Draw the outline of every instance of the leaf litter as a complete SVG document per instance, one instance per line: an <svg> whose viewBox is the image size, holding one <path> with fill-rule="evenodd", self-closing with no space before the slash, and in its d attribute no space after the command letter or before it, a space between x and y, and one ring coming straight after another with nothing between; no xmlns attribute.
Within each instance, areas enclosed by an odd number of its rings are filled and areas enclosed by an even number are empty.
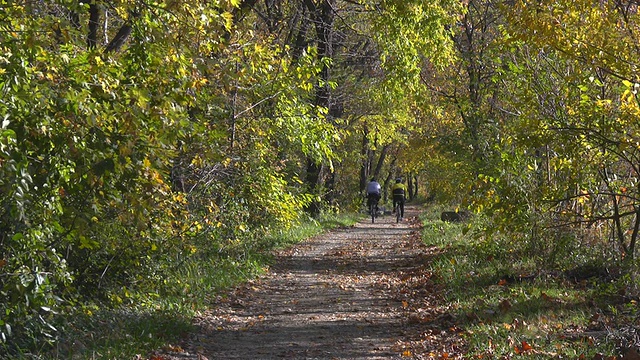
<svg viewBox="0 0 640 360"><path fill-rule="evenodd" d="M277 253L275 262L266 274L217 297L210 309L194 320L198 329L170 352L166 348L153 354L155 359L177 360L190 359L412 359L462 359L465 348L461 333L441 296L441 289L434 283L430 263L440 249L425 246L421 240L417 207L407 207L407 220L397 224L393 216L379 217L374 225L364 220L352 227L331 231Z"/></svg>

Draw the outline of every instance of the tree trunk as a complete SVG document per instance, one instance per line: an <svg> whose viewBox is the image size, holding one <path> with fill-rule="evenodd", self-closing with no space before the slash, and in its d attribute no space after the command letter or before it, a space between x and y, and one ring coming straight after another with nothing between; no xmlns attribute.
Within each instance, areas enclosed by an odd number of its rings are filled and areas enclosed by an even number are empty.
<svg viewBox="0 0 640 360"><path fill-rule="evenodd" d="M319 185L321 179L320 174L323 166L312 159L307 159L307 171L306 175L305 182L309 187L310 192L315 195L319 195L320 186ZM320 214L321 206L319 199L315 199L306 207L306 211L313 216L316 216Z"/></svg>
<svg viewBox="0 0 640 360"><path fill-rule="evenodd" d="M364 193L368 181L370 165L368 154L368 132L365 126L364 134L362 139L361 148L361 154L362 162L360 170L360 193Z"/></svg>
<svg viewBox="0 0 640 360"><path fill-rule="evenodd" d="M129 37L132 31L132 25L128 20L119 30L114 38L109 43L104 50L104 53L116 52L120 50L126 41Z"/></svg>
<svg viewBox="0 0 640 360"><path fill-rule="evenodd" d="M392 181L393 176L393 172L389 171L382 184L382 192L381 197L385 203L389 198L389 194L388 190Z"/></svg>
<svg viewBox="0 0 640 360"><path fill-rule="evenodd" d="M389 145L385 145L382 149L379 156L376 167L372 176L376 178L379 178L381 173L382 168L388 151Z"/></svg>
<svg viewBox="0 0 640 360"><path fill-rule="evenodd" d="M89 20L88 27L89 31L87 37L87 47L90 49L95 49L97 45L98 39L97 41L98 31L100 20L100 9L99 5L94 2L92 2L89 7Z"/></svg>
<svg viewBox="0 0 640 360"><path fill-rule="evenodd" d="M325 185L326 189L324 199L326 203L331 205L335 203L334 202L336 198L335 187L336 179L336 175L335 168L333 171L329 170L330 172L327 178L328 178Z"/></svg>
<svg viewBox="0 0 640 360"><path fill-rule="evenodd" d="M634 226L629 245L629 256L631 261L635 259L635 248L640 228L640 207L635 206Z"/></svg>
<svg viewBox="0 0 640 360"><path fill-rule="evenodd" d="M311 14L316 30L318 54L319 59L333 57L333 34L334 16L333 7L335 0L323 0L317 5L311 0L305 0L304 2ZM327 64L324 64L319 75L322 85L316 86L316 96L315 105L329 109L330 101L330 90L329 86L330 74L330 70ZM307 175L306 182L312 194L319 196L320 187L320 173L323 166L312 159L307 159ZM318 196L308 208L309 212L314 216L319 214L321 206L319 198Z"/></svg>

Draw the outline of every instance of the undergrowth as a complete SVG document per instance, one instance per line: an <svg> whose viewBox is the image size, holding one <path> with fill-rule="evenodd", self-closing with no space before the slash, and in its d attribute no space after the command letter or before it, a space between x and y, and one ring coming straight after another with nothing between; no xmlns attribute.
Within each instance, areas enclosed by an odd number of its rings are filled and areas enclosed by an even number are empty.
<svg viewBox="0 0 640 360"><path fill-rule="evenodd" d="M557 237L540 246L540 238L535 245L526 236L512 237L497 233L490 235L478 230L489 220L476 217L467 222L451 223L440 221L441 208L433 207L423 214L423 239L426 244L440 247L442 251L432 266L445 291L443 295L463 332L466 341L468 358L485 359L508 359L515 355L537 358L549 358L612 359L631 354L636 355L640 344L640 324L637 297L633 291L636 287L631 275L634 271L621 265L607 253L607 244L586 246L578 240L566 235L561 246L557 246Z"/></svg>
<svg viewBox="0 0 640 360"><path fill-rule="evenodd" d="M282 230L233 250L222 253L193 256L179 262L171 273L166 274L158 286L159 291L146 292L122 289L117 306L95 301L89 301L83 304L72 302L68 303L68 312L57 316L55 337L45 344L22 338L19 344L12 344L11 348L0 349L0 359L122 359L147 358L151 349L166 349L179 350L173 344L193 330L190 319L208 307L225 290L263 273L270 263L272 250L289 246L333 228L350 226L359 220L359 214L324 214L317 220L309 218L290 229Z"/></svg>

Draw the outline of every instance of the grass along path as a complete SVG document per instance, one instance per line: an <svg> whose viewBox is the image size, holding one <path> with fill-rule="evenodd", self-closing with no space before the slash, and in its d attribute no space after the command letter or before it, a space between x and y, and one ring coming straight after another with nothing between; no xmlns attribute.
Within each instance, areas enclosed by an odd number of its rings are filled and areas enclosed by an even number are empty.
<svg viewBox="0 0 640 360"><path fill-rule="evenodd" d="M208 311L196 318L197 331L180 345L166 347L151 357L158 359L383 359L460 357L463 351L458 335L459 330L443 305L429 269L435 249L424 246L421 240L417 208L408 206L405 220L397 225L393 216L379 217L374 225L366 219L352 227L336 230L320 235L277 254L275 265L264 275L217 298Z"/></svg>

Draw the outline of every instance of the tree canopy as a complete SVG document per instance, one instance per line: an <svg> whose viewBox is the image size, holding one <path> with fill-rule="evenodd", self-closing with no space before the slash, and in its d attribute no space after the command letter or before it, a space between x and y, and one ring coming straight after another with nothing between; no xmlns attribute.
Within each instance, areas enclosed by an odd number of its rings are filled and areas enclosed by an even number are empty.
<svg viewBox="0 0 640 360"><path fill-rule="evenodd" d="M53 338L50 318L77 300L91 297L118 304L127 301L134 287L160 293L163 277L185 259L220 254L236 255L274 230L294 226L301 217L361 208L366 179L374 176L386 182L399 175L410 182L413 196L454 203L488 217L485 231L524 235L544 255L555 248L542 245L563 236L604 238L614 244L608 256L616 261L634 260L640 227L639 28L638 6L633 2L543 1L539 3L441 0L436 2L381 0L62 1L38 2L0 0L0 292L6 300L0 303L0 342L6 345L16 333Z"/></svg>

